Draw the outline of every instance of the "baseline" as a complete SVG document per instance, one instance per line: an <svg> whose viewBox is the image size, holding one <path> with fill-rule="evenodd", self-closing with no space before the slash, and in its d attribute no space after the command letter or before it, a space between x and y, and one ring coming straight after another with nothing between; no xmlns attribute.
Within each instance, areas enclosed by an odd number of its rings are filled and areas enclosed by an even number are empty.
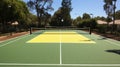
<svg viewBox="0 0 120 67"><path fill-rule="evenodd" d="M19 63L0 63L0 66L106 66L104 67L113 66L120 66L120 64L31 64Z"/></svg>

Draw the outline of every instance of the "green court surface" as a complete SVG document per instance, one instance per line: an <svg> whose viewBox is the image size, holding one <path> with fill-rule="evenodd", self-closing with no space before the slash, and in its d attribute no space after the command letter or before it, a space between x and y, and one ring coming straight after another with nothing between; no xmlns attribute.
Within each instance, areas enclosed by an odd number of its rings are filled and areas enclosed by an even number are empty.
<svg viewBox="0 0 120 67"><path fill-rule="evenodd" d="M79 42L75 43L69 42L66 43L66 41L61 42L61 40L64 40L65 35L67 35L71 36L70 38L72 39L72 36L77 37L73 35L75 34L62 34L60 30L60 35L55 35L58 36L63 36L60 40L60 42L50 43L30 43L27 42L31 40L34 38L43 34L44 32L45 31L41 32L40 30L40 33L30 34L32 35L26 34L28 35L19 36L19 37L8 40L5 41L0 43L0 67L120 67L120 41L113 40L111 39L105 38L101 36L94 34L90 35L83 32L85 31L79 31L79 34L77 31L78 34L83 36L89 39L89 41L95 42L93 43L87 43L89 42L83 43ZM53 34L46 34L52 36L54 37ZM68 36L65 38L69 38ZM57 34L59 34L58 32Z"/></svg>

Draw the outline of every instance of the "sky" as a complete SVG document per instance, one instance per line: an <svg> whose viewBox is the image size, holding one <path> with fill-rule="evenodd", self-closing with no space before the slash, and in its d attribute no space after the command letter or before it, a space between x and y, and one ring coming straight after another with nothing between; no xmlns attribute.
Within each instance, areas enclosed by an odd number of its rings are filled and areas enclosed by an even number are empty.
<svg viewBox="0 0 120 67"><path fill-rule="evenodd" d="M84 13L93 14L93 17L99 16L103 16L106 17L106 14L104 10L103 11L103 7L104 3L103 0L72 0L72 8L73 8L71 12L71 17L74 19L79 16L82 16ZM55 11L57 11L61 6L61 4L62 0L53 0L53 2L52 6L54 9L55 10L48 13L51 13L53 15ZM120 0L117 0L116 7L117 5L116 11L119 10L120 10ZM24 0L26 2L29 0Z"/></svg>

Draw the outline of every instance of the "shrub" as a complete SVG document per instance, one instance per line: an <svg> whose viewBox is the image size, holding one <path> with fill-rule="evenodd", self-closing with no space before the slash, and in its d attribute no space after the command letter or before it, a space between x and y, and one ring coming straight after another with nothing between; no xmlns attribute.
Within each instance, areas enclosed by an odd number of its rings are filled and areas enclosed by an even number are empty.
<svg viewBox="0 0 120 67"><path fill-rule="evenodd" d="M92 29L95 29L97 25L97 23L95 19L84 19L86 20L82 20L79 24L78 22L78 27L83 27L81 28L86 27L90 27L90 25Z"/></svg>
<svg viewBox="0 0 120 67"><path fill-rule="evenodd" d="M107 25L98 25L97 28L99 33L106 33Z"/></svg>

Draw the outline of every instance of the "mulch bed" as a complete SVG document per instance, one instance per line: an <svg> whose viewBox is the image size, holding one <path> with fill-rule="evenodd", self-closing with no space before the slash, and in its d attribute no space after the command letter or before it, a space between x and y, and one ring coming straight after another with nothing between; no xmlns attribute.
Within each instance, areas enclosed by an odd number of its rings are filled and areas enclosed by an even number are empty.
<svg viewBox="0 0 120 67"><path fill-rule="evenodd" d="M19 33L13 33L11 37L11 35L4 36L0 36L0 41L8 40L9 39L17 37L23 35L30 33L28 32L21 32Z"/></svg>
<svg viewBox="0 0 120 67"><path fill-rule="evenodd" d="M120 36L119 36L112 34L108 33L102 34L103 33L93 32L96 34L103 36L107 38L113 39L119 41L120 41Z"/></svg>

